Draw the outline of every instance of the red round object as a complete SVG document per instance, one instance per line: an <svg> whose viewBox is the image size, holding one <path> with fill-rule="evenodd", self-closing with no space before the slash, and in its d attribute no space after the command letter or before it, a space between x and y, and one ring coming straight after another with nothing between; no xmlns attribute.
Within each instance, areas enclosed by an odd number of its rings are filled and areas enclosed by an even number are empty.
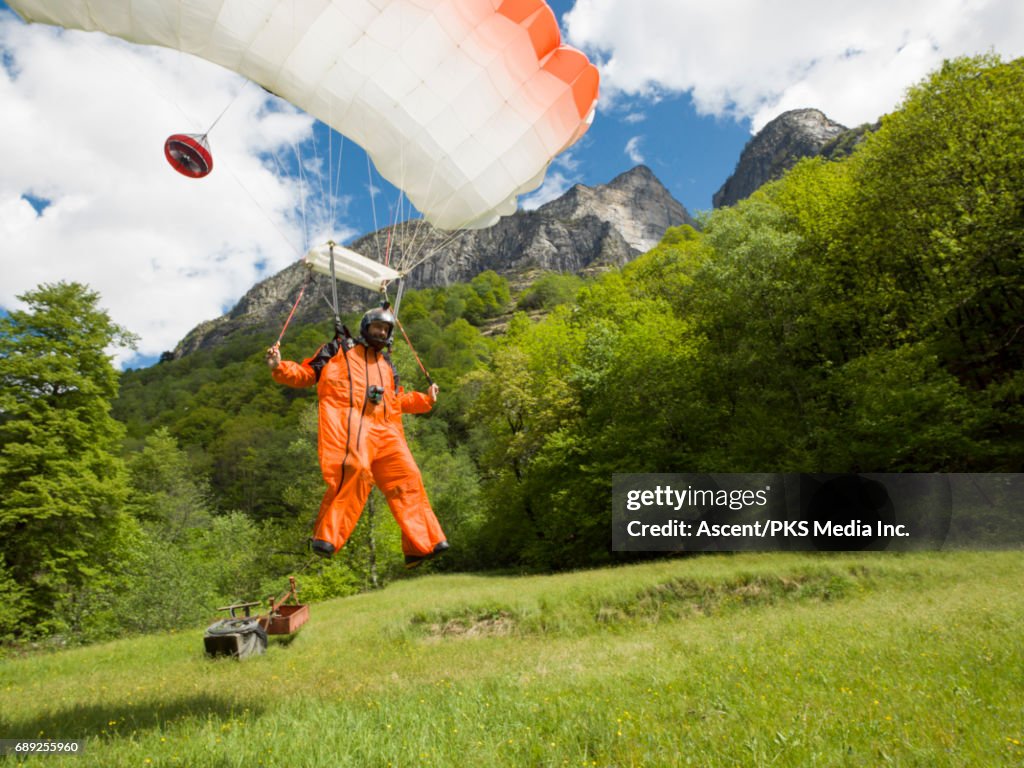
<svg viewBox="0 0 1024 768"><path fill-rule="evenodd" d="M213 167L213 159L205 135L174 134L165 141L165 155L168 161L174 169L183 175L193 178L201 178L210 173Z"/></svg>

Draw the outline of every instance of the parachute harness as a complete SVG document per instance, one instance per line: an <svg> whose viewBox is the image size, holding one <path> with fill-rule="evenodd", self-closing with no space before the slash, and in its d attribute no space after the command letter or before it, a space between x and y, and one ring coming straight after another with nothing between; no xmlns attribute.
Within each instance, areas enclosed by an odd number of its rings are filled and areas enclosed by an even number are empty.
<svg viewBox="0 0 1024 768"><path fill-rule="evenodd" d="M328 241L328 269L331 279L331 295L330 306L334 316L335 338L349 337L348 331L342 323L338 298L335 252L337 245L334 241ZM418 366L424 375L428 384L432 386L434 382L418 354L398 316L398 311L405 288L404 280L400 276L397 281L398 287L394 309L395 321ZM279 334L276 344L279 345L303 297L313 273L313 265L309 264L310 268L307 273L295 302ZM392 306L387 293L387 282L381 284L382 306L386 310ZM389 237L385 255L385 262L390 261L392 243L389 230Z"/></svg>

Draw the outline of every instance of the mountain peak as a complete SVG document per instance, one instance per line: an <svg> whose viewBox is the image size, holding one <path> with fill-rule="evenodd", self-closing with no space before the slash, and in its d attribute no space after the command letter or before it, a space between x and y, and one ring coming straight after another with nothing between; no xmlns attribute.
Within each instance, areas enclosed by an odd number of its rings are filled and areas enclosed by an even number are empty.
<svg viewBox="0 0 1024 768"><path fill-rule="evenodd" d="M824 148L849 129L833 121L818 109L797 109L785 112L772 120L748 142L740 156L735 171L713 197L714 208L732 205L748 196L765 183L779 178L801 158L819 155Z"/></svg>
<svg viewBox="0 0 1024 768"><path fill-rule="evenodd" d="M669 227L684 224L696 226L696 222L647 166L639 165L620 174L606 184L593 187L577 184L561 197L542 206L538 211L564 219L580 219L588 215L595 215L611 223L620 233L630 247L638 254L656 246Z"/></svg>
<svg viewBox="0 0 1024 768"><path fill-rule="evenodd" d="M662 186L660 181L647 165L640 164L620 174L610 181L606 186L614 188L620 188L625 186L629 186L655 184Z"/></svg>
<svg viewBox="0 0 1024 768"><path fill-rule="evenodd" d="M533 211L521 211L500 220L490 228L453 233L436 230L421 220L370 233L349 246L359 254L378 254L389 248L393 265L416 265L410 272L407 285L414 288L465 282L488 269L514 280L541 270L585 274L624 264L657 244L669 227L696 223L647 166L638 166L595 188L577 184L560 197ZM305 268L296 263L253 287L226 316L198 325L168 356L176 359L200 348L212 346L231 334L249 329L280 327L307 276ZM368 307L374 301L370 292L339 282L339 302L342 313ZM293 322L322 322L325 317L323 303L307 300L300 305ZM313 294L330 294L328 278L315 274Z"/></svg>

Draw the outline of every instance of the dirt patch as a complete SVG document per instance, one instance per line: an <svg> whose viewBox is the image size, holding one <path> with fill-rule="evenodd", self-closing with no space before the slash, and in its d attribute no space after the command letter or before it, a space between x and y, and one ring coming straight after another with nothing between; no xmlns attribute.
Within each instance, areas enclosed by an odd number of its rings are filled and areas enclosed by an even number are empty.
<svg viewBox="0 0 1024 768"><path fill-rule="evenodd" d="M471 638L508 636L514 633L516 628L516 621L510 613L502 612L449 618L443 621L429 622L423 622L420 627L420 631L428 637L443 638Z"/></svg>

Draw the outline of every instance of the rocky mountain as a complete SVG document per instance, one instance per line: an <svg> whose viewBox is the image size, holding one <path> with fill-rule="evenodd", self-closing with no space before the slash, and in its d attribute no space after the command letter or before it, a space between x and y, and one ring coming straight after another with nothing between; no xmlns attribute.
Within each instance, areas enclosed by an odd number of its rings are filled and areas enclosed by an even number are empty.
<svg viewBox="0 0 1024 768"><path fill-rule="evenodd" d="M748 196L765 183L779 178L801 158L821 155L828 146L846 146L839 138L851 132L846 127L833 121L817 109L801 109L786 112L771 121L749 141L742 152L734 172L713 197L712 202L715 208L732 205Z"/></svg>
<svg viewBox="0 0 1024 768"><path fill-rule="evenodd" d="M465 283L483 271L491 269L515 283L541 270L586 274L624 264L657 244L667 228L695 221L646 166L638 166L604 185L589 187L577 184L560 197L532 211L519 211L489 228L452 233L436 230L422 221L407 222L369 234L349 246L358 253L377 259L390 252L390 263L408 272L408 288ZM330 278L309 272L299 262L254 286L226 316L197 325L164 359L175 359L214 344L240 330L279 330L308 277L309 283L292 323L322 322L331 316L325 300L331 296ZM342 312L358 311L376 300L371 292L338 282L338 299Z"/></svg>
<svg viewBox="0 0 1024 768"><path fill-rule="evenodd" d="M548 270L585 275L625 263L657 244L667 228L685 223L695 226L695 221L646 166L637 166L606 184L592 187L577 185L558 198L532 211L519 211L487 229L451 233L436 230L421 221L410 221L365 236L349 246L359 253L380 260L390 252L390 262L408 273L407 286L413 288L466 282L485 270L492 270L520 285L538 272ZM813 108L789 111L774 119L746 144L733 174L713 197L714 208L735 204L767 182L779 178L801 158L815 156L837 159L848 154L877 124L848 129ZM227 315L198 325L164 358L178 358L200 348L211 346L240 329L278 330L288 314L309 274L300 262L254 286ZM330 280L323 275L313 275L293 323L322 322L329 317ZM353 312L373 302L376 297L367 291L339 282L339 302L342 312Z"/></svg>

